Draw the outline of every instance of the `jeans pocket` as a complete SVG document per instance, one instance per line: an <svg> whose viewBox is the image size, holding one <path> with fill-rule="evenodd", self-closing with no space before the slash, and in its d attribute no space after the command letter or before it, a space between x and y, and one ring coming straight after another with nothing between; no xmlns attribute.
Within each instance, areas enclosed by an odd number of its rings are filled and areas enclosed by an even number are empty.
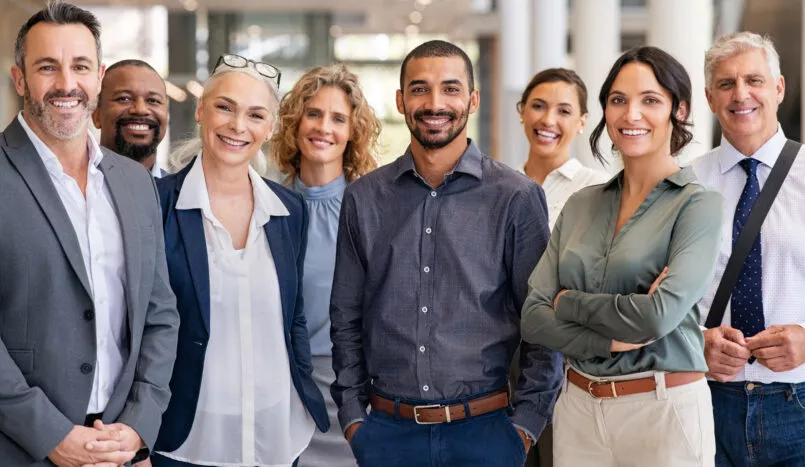
<svg viewBox="0 0 805 467"><path fill-rule="evenodd" d="M369 421L368 415L362 422L358 422L359 424L352 437L349 443L351 449L357 460L358 457L358 449L360 444L361 436L365 431L365 426Z"/></svg>
<svg viewBox="0 0 805 467"><path fill-rule="evenodd" d="M503 421L510 438L515 444L515 446L524 462L527 456L527 452L525 450L525 446L521 437L517 429L508 416L502 414Z"/></svg>

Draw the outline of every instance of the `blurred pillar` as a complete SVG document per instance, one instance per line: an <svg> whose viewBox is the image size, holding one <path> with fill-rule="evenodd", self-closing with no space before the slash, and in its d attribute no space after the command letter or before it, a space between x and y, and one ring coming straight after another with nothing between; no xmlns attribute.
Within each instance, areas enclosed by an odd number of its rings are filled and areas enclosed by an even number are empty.
<svg viewBox="0 0 805 467"><path fill-rule="evenodd" d="M531 70L533 75L546 68L566 67L568 46L567 42L568 30L568 0L533 0L533 40L532 44L533 52L532 66Z"/></svg>
<svg viewBox="0 0 805 467"><path fill-rule="evenodd" d="M476 88L479 89L481 106L475 116L478 120L478 139L476 143L481 151L491 157L498 158L495 134L496 125L495 114L496 103L495 88L496 74L495 66L497 54L497 38L489 36L482 36L478 38L479 55L475 67L475 74Z"/></svg>
<svg viewBox="0 0 805 467"><path fill-rule="evenodd" d="M679 155L679 163L684 164L712 148L713 117L705 99L704 54L713 41L713 30L714 14L712 1L694 0L650 0L648 5L649 9L648 44L661 48L676 58L685 68L690 76L692 87L692 107L690 119L694 124L692 130L695 140Z"/></svg>
<svg viewBox="0 0 805 467"><path fill-rule="evenodd" d="M604 115L597 97L611 67L621 52L620 36L621 32L620 0L574 0L572 14L573 29L572 50L576 71L584 81L588 90L588 102L589 116L584 133L577 138L575 148L575 155L584 165L598 169L602 168L594 158L587 142L593 129ZM621 167L621 161L612 159L610 148L611 142L605 131L599 143L602 152L610 164L605 168L613 173Z"/></svg>
<svg viewBox="0 0 805 467"><path fill-rule="evenodd" d="M181 88L185 87L188 81L197 77L197 46L196 39L197 31L196 24L197 20L196 13L183 11L169 11L168 16L168 80ZM188 99L183 102L171 101L169 122L170 142L171 149L175 149L176 144L195 135L195 124L194 113L196 101L189 93Z"/></svg>
<svg viewBox="0 0 805 467"><path fill-rule="evenodd" d="M334 40L330 32L331 27L333 23L332 13L328 12L311 12L306 15L309 43L309 53L308 57L309 61L308 66L326 66L334 63Z"/></svg>
<svg viewBox="0 0 805 467"><path fill-rule="evenodd" d="M528 0L500 0L497 4L501 26L499 43L500 59L500 121L499 159L510 166L515 167L523 163L527 157L528 147L516 109L516 104L531 75L531 49L532 35L530 25L530 9Z"/></svg>
<svg viewBox="0 0 805 467"><path fill-rule="evenodd" d="M237 29L237 14L231 13L210 12L207 17L208 29L208 43L209 59L208 68L210 72L215 65L218 58L222 55L234 52L232 45L233 41L233 36ZM260 59L261 57L250 57L250 59Z"/></svg>

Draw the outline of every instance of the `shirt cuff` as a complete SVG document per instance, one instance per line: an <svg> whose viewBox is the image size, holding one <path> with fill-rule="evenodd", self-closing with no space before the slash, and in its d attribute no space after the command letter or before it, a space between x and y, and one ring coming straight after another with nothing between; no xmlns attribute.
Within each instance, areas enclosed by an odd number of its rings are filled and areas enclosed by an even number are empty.
<svg viewBox="0 0 805 467"><path fill-rule="evenodd" d="M573 294L578 293L572 290L568 290L560 296L556 302L556 306L554 310L558 319L566 321L576 322L580 324L585 324L578 320L577 306L573 300Z"/></svg>
<svg viewBox="0 0 805 467"><path fill-rule="evenodd" d="M532 446L536 445L536 439L532 433L526 428L517 424L513 423L513 426L524 433Z"/></svg>
<svg viewBox="0 0 805 467"><path fill-rule="evenodd" d="M344 403L344 405L339 409L338 416L343 433L351 425L358 422L362 422L366 416L366 408L362 406L361 402L357 399L352 400Z"/></svg>
<svg viewBox="0 0 805 467"><path fill-rule="evenodd" d="M509 418L516 429L517 428L521 430L532 440L532 444L534 444L544 429L547 424L547 418L534 411L525 411L526 407L522 407L515 410L514 414Z"/></svg>

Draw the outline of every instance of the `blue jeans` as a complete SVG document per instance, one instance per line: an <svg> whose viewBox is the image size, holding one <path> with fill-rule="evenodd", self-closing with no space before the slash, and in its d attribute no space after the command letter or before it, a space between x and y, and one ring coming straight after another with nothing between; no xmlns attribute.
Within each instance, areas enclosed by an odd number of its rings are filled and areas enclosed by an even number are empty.
<svg viewBox="0 0 805 467"><path fill-rule="evenodd" d="M720 383L710 382L714 413L716 442L716 465L720 467L805 467L805 383L795 384L774 383L766 384L743 382Z"/></svg>
<svg viewBox="0 0 805 467"><path fill-rule="evenodd" d="M428 425L419 425L415 421L371 411L353 436L351 446L360 467L522 467L527 457L522 441L504 409L486 414L448 423Z"/></svg>
<svg viewBox="0 0 805 467"><path fill-rule="evenodd" d="M162 456L158 454L155 454L151 456L152 467L201 467L194 464L192 464L175 460L167 457ZM295 467L297 466L298 460L292 465Z"/></svg>

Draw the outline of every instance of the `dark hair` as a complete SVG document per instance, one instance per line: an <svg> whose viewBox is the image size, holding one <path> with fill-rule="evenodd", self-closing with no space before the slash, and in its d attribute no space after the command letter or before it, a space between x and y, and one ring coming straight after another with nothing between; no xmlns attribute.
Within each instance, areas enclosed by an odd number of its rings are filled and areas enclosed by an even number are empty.
<svg viewBox="0 0 805 467"><path fill-rule="evenodd" d="M159 75L159 73L148 63L142 60L136 59L125 59L117 62L113 64L106 68L107 73L118 68L121 68L129 66L144 68L148 69Z"/></svg>
<svg viewBox="0 0 805 467"><path fill-rule="evenodd" d="M467 54L459 47L451 43L440 40L430 40L418 46L408 53L401 65L400 78L400 90L405 90L404 79L407 66L409 62L414 59L437 57L460 57L464 61L466 71L468 78L468 84L470 92L474 90L474 76L473 65Z"/></svg>
<svg viewBox="0 0 805 467"><path fill-rule="evenodd" d="M21 28L18 33L15 43L15 64L20 70L25 71L24 63L25 55L25 40L30 30L38 23L48 23L62 25L75 24L79 24L83 25L89 29L95 39L98 63L99 67L101 60L100 23L94 15L88 11L71 4L57 0L53 0L43 9L34 14Z"/></svg>
<svg viewBox="0 0 805 467"><path fill-rule="evenodd" d="M533 77L524 90L520 100L517 104L518 113L526 103L531 92L539 85L544 83L561 82L574 85L576 89L579 101L581 115L588 113L587 101L588 97L586 86L582 79L578 75L575 71L564 68L549 68L539 72Z"/></svg>
<svg viewBox="0 0 805 467"><path fill-rule="evenodd" d="M605 111L610 90L621 69L628 64L633 62L645 64L651 68L656 79L662 88L670 93L672 100L672 106L670 118L672 124L671 145L671 154L676 154L692 140L693 136L688 127L692 125L687 119L681 121L676 117L681 103L686 104L689 117L691 109L691 82L688 74L683 65L666 52L656 47L648 46L643 46L631 49L623 54L615 63L611 69L599 93L599 100L601 107ZM590 136L590 143L593 154L600 163L607 164L598 146L599 140L606 126L606 120L604 115Z"/></svg>

